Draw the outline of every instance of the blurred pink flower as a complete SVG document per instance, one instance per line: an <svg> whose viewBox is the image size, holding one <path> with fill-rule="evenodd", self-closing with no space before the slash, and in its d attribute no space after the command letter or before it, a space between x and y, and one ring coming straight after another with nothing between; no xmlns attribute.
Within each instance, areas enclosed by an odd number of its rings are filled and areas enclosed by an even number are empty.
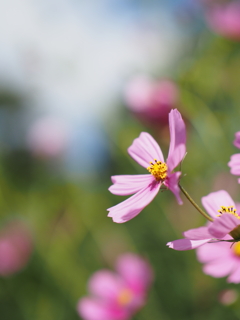
<svg viewBox="0 0 240 320"><path fill-rule="evenodd" d="M170 248L181 251L184 250L188 250L197 248L197 256L200 262L204 263L203 271L208 274L214 277L223 277L229 275L228 282L240 283L240 242L233 243L240 240L240 216L235 209L236 207L239 213L239 205L235 204L227 192L223 190L215 192L211 193L207 196L202 198L202 203L208 213L215 220L212 222L207 224L207 226L189 230L183 233L186 239L181 239L166 243ZM220 240L226 240L221 242Z"/></svg>
<svg viewBox="0 0 240 320"><path fill-rule="evenodd" d="M208 24L213 31L225 37L230 38L236 40L240 40L240 5L239 1L233 1L228 3L222 4L217 4L212 6L208 11L206 15L206 19Z"/></svg>
<svg viewBox="0 0 240 320"><path fill-rule="evenodd" d="M45 158L49 158L58 156L62 154L66 146L67 140L66 128L64 124L60 121L54 118L46 117L47 118L42 118L33 123L28 132L27 141L30 149L34 155Z"/></svg>
<svg viewBox="0 0 240 320"><path fill-rule="evenodd" d="M185 155L186 151L186 138L185 125L180 114L176 108L169 113L170 143L168 157L165 164L161 149L157 143L149 133L142 132L138 138L133 141L132 145L128 148L128 152L133 159L139 164L148 170L151 174L131 175L120 175L111 177L113 184L109 189L110 192L117 195L134 195L121 203L108 209L109 213L108 216L113 218L113 222L121 223L125 222L133 218L141 212L154 198L160 190L161 185L165 185L168 189L172 191L176 197L179 204L183 204L180 197L180 190L178 186L178 182L181 172L172 172L175 167L181 162Z"/></svg>
<svg viewBox="0 0 240 320"><path fill-rule="evenodd" d="M116 273L108 270L101 270L97 272L91 277L88 285L90 296L81 298L78 303L77 308L79 315L85 320L125 320L129 319L141 308L146 304L146 295L153 278L153 273L149 263L142 258L134 254L128 253L119 257L116 264Z"/></svg>
<svg viewBox="0 0 240 320"><path fill-rule="evenodd" d="M175 107L177 103L178 99L178 87L174 82L169 80L165 80L155 81L150 78L146 76L142 75L134 78L129 82L125 90L124 94L124 98L128 107L138 118L144 122L148 122L152 124L161 125L168 125L168 115L171 109Z"/></svg>
<svg viewBox="0 0 240 320"><path fill-rule="evenodd" d="M230 170L231 174L235 175L240 176L240 153L232 155L228 164L228 165L230 168ZM236 132L235 137L235 139L233 143L236 147L240 149L240 132ZM238 183L240 183L240 177L238 180Z"/></svg>
<svg viewBox="0 0 240 320"><path fill-rule="evenodd" d="M220 292L218 296L218 299L220 303L227 306L231 305L237 301L238 297L238 292L234 289L225 289Z"/></svg>
<svg viewBox="0 0 240 320"><path fill-rule="evenodd" d="M32 236L27 228L22 222L14 221L8 225L0 231L0 276L7 276L15 273L24 268L28 262L31 254L33 245L32 242Z"/></svg>

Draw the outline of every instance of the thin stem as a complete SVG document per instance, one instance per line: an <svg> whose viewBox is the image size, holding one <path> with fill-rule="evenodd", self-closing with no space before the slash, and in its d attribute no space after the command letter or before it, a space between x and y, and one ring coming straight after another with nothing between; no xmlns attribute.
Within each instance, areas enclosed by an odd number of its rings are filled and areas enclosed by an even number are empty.
<svg viewBox="0 0 240 320"><path fill-rule="evenodd" d="M188 193L180 184L179 182L178 186L179 184L179 187L185 196L194 207L198 210L201 215L202 215L208 220L212 222L214 220L204 212L191 197Z"/></svg>

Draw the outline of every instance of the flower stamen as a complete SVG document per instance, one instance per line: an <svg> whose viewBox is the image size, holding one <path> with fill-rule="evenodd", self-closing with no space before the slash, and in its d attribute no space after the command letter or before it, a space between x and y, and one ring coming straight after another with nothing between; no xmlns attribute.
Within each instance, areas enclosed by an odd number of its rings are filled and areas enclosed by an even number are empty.
<svg viewBox="0 0 240 320"><path fill-rule="evenodd" d="M232 206L224 207L226 206L221 206L221 209L217 211L221 214L217 215L219 217L223 214L230 214L234 215L237 219L240 219L240 217L237 213L237 210Z"/></svg>
<svg viewBox="0 0 240 320"><path fill-rule="evenodd" d="M168 170L166 163L159 161L156 159L154 159L154 162L150 162L151 166L147 167L147 170L154 176L157 181L164 181L166 179L167 175L167 168Z"/></svg>
<svg viewBox="0 0 240 320"><path fill-rule="evenodd" d="M236 242L238 243L234 243L232 249L235 256L240 257L240 242Z"/></svg>

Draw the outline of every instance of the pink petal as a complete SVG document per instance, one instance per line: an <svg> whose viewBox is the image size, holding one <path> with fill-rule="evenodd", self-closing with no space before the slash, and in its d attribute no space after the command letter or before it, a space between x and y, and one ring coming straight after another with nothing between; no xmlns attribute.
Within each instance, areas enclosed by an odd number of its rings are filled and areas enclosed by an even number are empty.
<svg viewBox="0 0 240 320"><path fill-rule="evenodd" d="M214 218L216 218L219 214L218 210L222 209L221 208L221 206L231 206L235 207L235 204L232 199L229 195L225 190L221 190L219 191L210 193L210 194L204 197L202 197L202 203L208 214Z"/></svg>
<svg viewBox="0 0 240 320"><path fill-rule="evenodd" d="M229 162L228 163L229 168L230 166L230 170L231 174L236 175L240 175L240 154L235 154L233 155L232 155Z"/></svg>
<svg viewBox="0 0 240 320"><path fill-rule="evenodd" d="M240 18L239 20L240 13L240 9L239 2L237 1L232 1L223 5L214 5L212 9L210 10L209 11L206 17L208 23L213 30L214 31L219 34L233 39L239 40L240 36Z"/></svg>
<svg viewBox="0 0 240 320"><path fill-rule="evenodd" d="M236 264L236 268L228 278L227 281L231 283L240 283L240 267L237 261Z"/></svg>
<svg viewBox="0 0 240 320"><path fill-rule="evenodd" d="M77 310L80 316L85 320L125 320L130 319L130 315L127 314L127 310L122 309L118 308L113 308L109 305L99 300L91 298L83 298L81 299L80 299L77 306Z"/></svg>
<svg viewBox="0 0 240 320"><path fill-rule="evenodd" d="M160 188L161 184L155 181L152 183L144 189L141 190L137 193L126 200L115 206L108 209L107 209L109 212L108 216L113 218L113 221L118 223L122 223L127 221L133 218L141 212L154 198L157 194Z"/></svg>
<svg viewBox="0 0 240 320"><path fill-rule="evenodd" d="M77 310L80 316L85 320L111 320L113 319L109 318L108 309L102 304L100 302L93 299L87 298L82 298L79 302L77 306Z"/></svg>
<svg viewBox="0 0 240 320"><path fill-rule="evenodd" d="M149 174L145 174L143 175L121 175L113 176L111 177L113 184L114 185L110 186L109 191L113 194L125 196L123 195L130 195L135 193L139 191L149 185L154 179L153 175Z"/></svg>
<svg viewBox="0 0 240 320"><path fill-rule="evenodd" d="M211 262L207 264L203 267L203 272L214 277L222 277L226 276L231 272L234 267L235 263L234 259L226 259L222 258L224 259L219 259Z"/></svg>
<svg viewBox="0 0 240 320"><path fill-rule="evenodd" d="M180 189L178 185L179 180L181 173L182 172L175 172L173 173L168 175L166 182L164 183L168 188L171 192L172 191L175 196L177 200L180 205L183 204L183 203L180 197Z"/></svg>
<svg viewBox="0 0 240 320"><path fill-rule="evenodd" d="M169 118L170 140L170 144L167 162L168 167L170 172L181 162L184 157L186 153L186 131L184 122L181 116L181 115L177 109L173 109L169 114Z"/></svg>
<svg viewBox="0 0 240 320"><path fill-rule="evenodd" d="M235 216L231 214L225 213L220 217L216 218L212 223L208 229L210 234L214 237L218 239L220 239L222 238L235 228L236 226L240 224L240 220L235 217Z"/></svg>
<svg viewBox="0 0 240 320"><path fill-rule="evenodd" d="M142 132L139 137L134 140L132 144L128 149L128 152L131 157L138 163L145 168L149 167L151 162L155 159L160 160L158 161L164 162L164 160L162 152L159 146L152 136L146 132Z"/></svg>
<svg viewBox="0 0 240 320"><path fill-rule="evenodd" d="M153 279L153 272L151 267L149 263L144 259L136 255L131 253L127 253L119 257L117 261L116 268L118 272L128 285L136 294L145 295L147 289L151 283Z"/></svg>
<svg viewBox="0 0 240 320"><path fill-rule="evenodd" d="M168 242L167 245L168 247L173 249L176 250L181 251L194 249L199 247L211 240L212 239L199 240L181 239L177 240L171 242Z"/></svg>
<svg viewBox="0 0 240 320"><path fill-rule="evenodd" d="M183 233L184 237L188 239L197 240L211 239L213 237L209 234L208 227L198 227L200 228L191 229Z"/></svg>
<svg viewBox="0 0 240 320"><path fill-rule="evenodd" d="M232 254L230 247L231 248L232 243L226 242L215 242L211 243L211 242L206 245L198 248L196 251L197 256L198 260L202 263L205 263L213 261L219 259L227 259L231 258ZM229 235L223 239L232 239Z"/></svg>
<svg viewBox="0 0 240 320"><path fill-rule="evenodd" d="M233 143L236 147L240 149L240 131L238 132L236 132L235 135L235 139Z"/></svg>
<svg viewBox="0 0 240 320"><path fill-rule="evenodd" d="M106 270L101 270L95 273L94 273L92 277L91 277L88 285L90 293L95 296L106 300L111 300L116 299L120 291L123 287L123 283L120 277L116 274L110 271Z"/></svg>
<svg viewBox="0 0 240 320"><path fill-rule="evenodd" d="M237 211L238 215L240 215L240 203L238 202L236 202L235 205L235 207Z"/></svg>

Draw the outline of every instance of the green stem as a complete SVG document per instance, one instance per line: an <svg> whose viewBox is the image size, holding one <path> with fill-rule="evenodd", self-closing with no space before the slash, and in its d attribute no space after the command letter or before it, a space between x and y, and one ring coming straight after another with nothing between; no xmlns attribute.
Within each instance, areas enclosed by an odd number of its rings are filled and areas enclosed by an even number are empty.
<svg viewBox="0 0 240 320"><path fill-rule="evenodd" d="M204 212L191 197L188 193L180 184L179 182L178 186L179 184L179 187L185 196L194 207L198 210L201 215L202 215L208 220L212 222L214 220Z"/></svg>

